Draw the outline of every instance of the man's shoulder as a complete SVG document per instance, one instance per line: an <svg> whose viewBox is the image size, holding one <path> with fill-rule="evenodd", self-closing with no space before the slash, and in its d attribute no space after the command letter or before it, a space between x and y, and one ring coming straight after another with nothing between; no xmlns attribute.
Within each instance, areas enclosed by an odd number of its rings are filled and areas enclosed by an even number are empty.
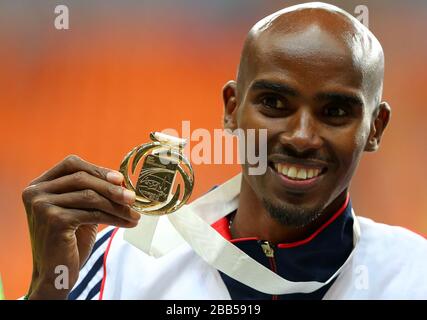
<svg viewBox="0 0 427 320"><path fill-rule="evenodd" d="M382 223L376 222L368 218L358 217L360 223L361 235L359 250L361 256L379 266L383 266L383 272L387 274L387 270L394 272L397 270L405 272L412 273L412 275L405 274L409 278L418 278L423 277L424 270L427 270L427 239L422 236L403 227L389 225Z"/></svg>
<svg viewBox="0 0 427 320"><path fill-rule="evenodd" d="M427 239L405 228L376 222L370 219L362 217L357 217L360 224L360 239L354 251L354 256L341 275L324 299L425 299L427 295L427 285L424 274L427 269Z"/></svg>
<svg viewBox="0 0 427 320"><path fill-rule="evenodd" d="M410 251L418 250L427 252L427 239L419 234L418 234L403 227L390 225L374 221L368 218L357 216L358 220L360 224L362 239L367 242L387 248L387 251L393 252L393 251L397 250L402 254L402 249L411 249Z"/></svg>

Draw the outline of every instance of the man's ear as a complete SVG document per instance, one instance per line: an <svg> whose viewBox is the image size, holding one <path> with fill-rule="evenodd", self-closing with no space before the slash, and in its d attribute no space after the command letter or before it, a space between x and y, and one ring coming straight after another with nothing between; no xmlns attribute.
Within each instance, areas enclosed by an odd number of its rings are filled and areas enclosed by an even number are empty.
<svg viewBox="0 0 427 320"><path fill-rule="evenodd" d="M223 125L225 129L229 129L233 131L237 128L237 119L236 115L237 107L237 85L235 81L228 81L223 88L224 113L223 121Z"/></svg>
<svg viewBox="0 0 427 320"><path fill-rule="evenodd" d="M368 140L365 147L365 151L370 152L374 152L378 150L381 140L383 133L389 122L391 115L391 109L387 102L382 102L379 106L376 112L376 116L374 120L371 125L371 128Z"/></svg>

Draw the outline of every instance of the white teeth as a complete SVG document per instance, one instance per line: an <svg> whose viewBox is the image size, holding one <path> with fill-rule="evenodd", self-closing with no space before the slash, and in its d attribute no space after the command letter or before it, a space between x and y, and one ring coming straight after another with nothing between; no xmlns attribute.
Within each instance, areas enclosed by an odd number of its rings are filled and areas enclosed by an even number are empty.
<svg viewBox="0 0 427 320"><path fill-rule="evenodd" d="M297 177L297 169L294 167L290 167L288 172L287 175L288 177L293 178L293 179Z"/></svg>
<svg viewBox="0 0 427 320"><path fill-rule="evenodd" d="M289 169L289 167L285 166L283 166L282 170L280 172L284 175L288 175Z"/></svg>
<svg viewBox="0 0 427 320"><path fill-rule="evenodd" d="M300 179L306 179L307 177L307 173L305 169L301 169L298 171L297 178Z"/></svg>
<svg viewBox="0 0 427 320"><path fill-rule="evenodd" d="M308 169L300 168L298 169L295 167L284 164L276 163L275 166L276 171L288 177L289 178L296 180L304 180L311 179L318 176L322 170L318 169Z"/></svg>

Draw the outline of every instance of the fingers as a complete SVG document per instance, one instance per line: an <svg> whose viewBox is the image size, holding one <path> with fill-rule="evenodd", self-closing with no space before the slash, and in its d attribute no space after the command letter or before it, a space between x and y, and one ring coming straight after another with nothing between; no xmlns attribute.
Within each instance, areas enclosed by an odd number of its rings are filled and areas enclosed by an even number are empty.
<svg viewBox="0 0 427 320"><path fill-rule="evenodd" d="M84 190L60 194L48 194L41 197L45 197L42 201L67 209L80 209L92 211L100 211L131 222L137 222L140 218L140 214L133 210L127 205L118 204L109 200L92 189L86 189Z"/></svg>
<svg viewBox="0 0 427 320"><path fill-rule="evenodd" d="M118 204L129 205L133 204L135 200L135 193L122 187L93 176L84 171L80 171L75 173L58 178L50 181L39 183L36 188L41 192L46 193L54 193L58 194L63 193L68 193L76 191L80 191L90 189L110 200Z"/></svg>
<svg viewBox="0 0 427 320"><path fill-rule="evenodd" d="M37 184L41 182L53 180L65 175L69 175L79 171L83 171L91 175L103 180L108 181L117 185L121 184L123 180L123 176L120 172L105 168L97 166L86 161L75 155L70 155L63 160L52 168L44 173L39 177L32 181L30 184L31 185Z"/></svg>
<svg viewBox="0 0 427 320"><path fill-rule="evenodd" d="M131 221L122 219L116 216L111 215L101 211L96 210L94 211L81 210L77 209L66 209L69 214L73 215L77 220L78 226L88 224L103 224L107 225L120 227L125 228L133 228L138 224L138 220Z"/></svg>
<svg viewBox="0 0 427 320"><path fill-rule="evenodd" d="M138 222L140 215L129 207L135 200L135 193L121 187L124 178L122 174L116 171L94 165L75 156L69 156L36 179L23 191L22 195L29 226L33 252L34 269L31 290L33 292L41 288L45 298L50 286L44 287L43 285L49 272L49 265L56 265L60 262L72 267L70 273L78 275L78 267L88 256L94 243L94 234L97 224L103 224L126 228L135 227Z"/></svg>
<svg viewBox="0 0 427 320"><path fill-rule="evenodd" d="M116 225L135 226L141 215L129 207L135 200L135 193L124 188L120 185L123 180L122 174L111 170L93 165L75 156L70 156L37 179L33 181L31 185L25 189L22 195L28 216L35 217L39 221L47 219L47 223L54 224L58 223L61 227L61 221L71 221L74 227L80 223L97 223ZM74 212L76 216L69 215Z"/></svg>
<svg viewBox="0 0 427 320"><path fill-rule="evenodd" d="M53 204L48 203L44 201L35 202L34 210L42 212L44 213L33 215L37 221L37 225L41 226L45 226L50 230L55 230L55 232L52 231L48 234L62 234L62 230L77 229L80 225L91 224L104 224L108 225L129 228L134 227L138 224L137 220L130 221L98 210L93 210L71 209L63 208Z"/></svg>

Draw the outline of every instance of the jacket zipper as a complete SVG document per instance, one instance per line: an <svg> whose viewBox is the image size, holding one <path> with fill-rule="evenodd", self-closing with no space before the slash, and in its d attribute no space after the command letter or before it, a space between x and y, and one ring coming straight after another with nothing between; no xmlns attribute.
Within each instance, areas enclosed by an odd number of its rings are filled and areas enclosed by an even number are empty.
<svg viewBox="0 0 427 320"><path fill-rule="evenodd" d="M267 241L261 241L261 246L264 253L268 259L269 260L270 268L273 272L277 273L277 269L276 262L274 256L274 246ZM272 300L278 300L278 296L276 295L272 295Z"/></svg>

